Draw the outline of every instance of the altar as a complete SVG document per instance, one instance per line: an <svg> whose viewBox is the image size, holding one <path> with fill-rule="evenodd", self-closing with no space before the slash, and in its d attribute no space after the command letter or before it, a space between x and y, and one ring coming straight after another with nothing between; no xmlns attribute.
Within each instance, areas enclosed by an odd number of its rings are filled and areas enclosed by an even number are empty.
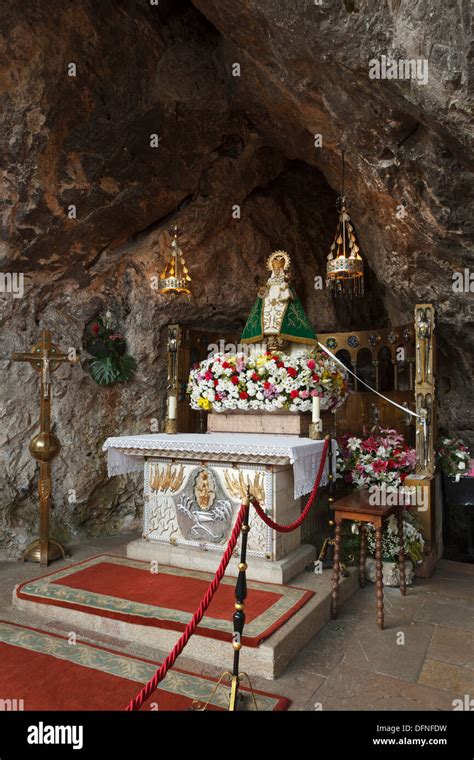
<svg viewBox="0 0 474 760"><path fill-rule="evenodd" d="M140 435L108 438L102 447L108 454L108 470L110 476L143 470L144 482L143 538L131 542L127 548L127 557L183 568L214 572L225 548L237 513L248 487L272 520L285 524L293 522L301 513L303 496L311 491L320 464L324 441L289 435L233 434L215 433L197 434L184 433L171 436L166 434ZM247 551L248 563L247 575L250 579L285 584L301 572L315 556L315 546L301 543L301 528L288 533L277 533L265 525L255 512L251 510ZM238 573L238 563L230 563L227 572L235 577ZM327 460L320 485L327 484L329 464ZM337 442L332 441L333 453Z"/></svg>

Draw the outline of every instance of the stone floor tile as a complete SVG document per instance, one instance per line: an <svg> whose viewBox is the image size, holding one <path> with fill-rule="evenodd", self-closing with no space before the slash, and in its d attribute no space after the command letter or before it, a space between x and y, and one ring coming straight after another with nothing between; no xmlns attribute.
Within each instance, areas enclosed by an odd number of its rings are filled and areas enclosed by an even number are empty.
<svg viewBox="0 0 474 760"><path fill-rule="evenodd" d="M385 711L438 710L452 710L453 700L457 698L458 694L444 690L406 681L401 679L379 675L363 669L347 665L342 663L311 697L309 701L320 702L323 710L370 710Z"/></svg>
<svg viewBox="0 0 474 760"><path fill-rule="evenodd" d="M451 692L455 692L459 695L467 694L474 695L474 671L468 668L461 667L457 665L436 660L426 659L418 681L421 684L439 689L444 689Z"/></svg>
<svg viewBox="0 0 474 760"><path fill-rule="evenodd" d="M404 623L381 630L375 627L371 629L355 630L350 640L350 645L347 649L343 661L345 666L355 666L372 672L410 681L416 682L423 665L433 634L434 626L424 623Z"/></svg>
<svg viewBox="0 0 474 760"><path fill-rule="evenodd" d="M441 661L469 668L474 669L474 635L464 630L441 626L436 626L434 632L427 654L428 658Z"/></svg>
<svg viewBox="0 0 474 760"><path fill-rule="evenodd" d="M420 608L416 609L414 615L414 620L420 622L426 622L436 624L468 631L474 631L474 605L464 601L452 598L443 594L437 594L433 588L433 591Z"/></svg>

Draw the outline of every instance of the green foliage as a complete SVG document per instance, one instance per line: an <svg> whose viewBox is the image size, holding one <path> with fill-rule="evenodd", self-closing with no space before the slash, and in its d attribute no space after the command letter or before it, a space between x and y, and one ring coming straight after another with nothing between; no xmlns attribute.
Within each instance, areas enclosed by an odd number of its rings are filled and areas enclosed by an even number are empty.
<svg viewBox="0 0 474 760"><path fill-rule="evenodd" d="M117 382L125 382L131 380L137 368L137 362L133 357L125 353L126 345L122 335L113 330L112 320L108 318L100 317L91 327L88 339L87 349L93 357L89 364L89 371L91 376L99 386L107 386Z"/></svg>
<svg viewBox="0 0 474 760"><path fill-rule="evenodd" d="M130 380L133 376L137 368L137 362L132 356L128 355L119 356L117 361L119 374L117 380L122 382Z"/></svg>

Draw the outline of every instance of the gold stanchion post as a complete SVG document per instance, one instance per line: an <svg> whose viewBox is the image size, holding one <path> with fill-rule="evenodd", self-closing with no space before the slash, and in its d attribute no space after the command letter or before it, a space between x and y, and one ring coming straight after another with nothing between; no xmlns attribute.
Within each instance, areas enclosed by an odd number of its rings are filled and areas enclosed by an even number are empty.
<svg viewBox="0 0 474 760"><path fill-rule="evenodd" d="M240 684L244 677L248 681L255 710L259 710L248 673L239 672L240 658L240 651L242 647L242 637L246 618L244 608L247 595L247 585L246 576L247 564L246 559L248 535L250 529L249 520L251 493L248 486L246 497L242 503L246 507L241 530L241 544L240 559L238 569L239 570L235 589L235 599L233 619L233 648L234 652L232 672L226 671L221 675L204 707L195 709L205 710L209 704L213 696L225 678L230 680L229 711L238 711L240 696Z"/></svg>

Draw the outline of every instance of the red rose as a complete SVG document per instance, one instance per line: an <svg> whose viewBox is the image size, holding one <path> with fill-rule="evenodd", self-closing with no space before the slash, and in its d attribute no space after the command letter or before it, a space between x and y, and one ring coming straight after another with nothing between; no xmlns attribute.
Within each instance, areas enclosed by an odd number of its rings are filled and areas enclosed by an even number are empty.
<svg viewBox="0 0 474 760"><path fill-rule="evenodd" d="M320 380L320 376L316 374L313 374L312 376L312 380L315 382L319 382Z"/></svg>
<svg viewBox="0 0 474 760"><path fill-rule="evenodd" d="M297 398L299 394L300 393L296 390L292 390L290 393L290 397L293 398Z"/></svg>
<svg viewBox="0 0 474 760"><path fill-rule="evenodd" d="M205 376L205 380L207 380L208 381L213 379L212 373L210 371L206 371Z"/></svg>
<svg viewBox="0 0 474 760"><path fill-rule="evenodd" d="M241 399L247 399L248 397L248 393L244 391L240 391L239 395Z"/></svg>
<svg viewBox="0 0 474 760"><path fill-rule="evenodd" d="M293 378L297 377L298 373L296 369L292 367L288 367L287 370L288 375Z"/></svg>
<svg viewBox="0 0 474 760"><path fill-rule="evenodd" d="M312 359L310 359L307 363L308 368L312 370L314 370L316 365L315 361Z"/></svg>
<svg viewBox="0 0 474 760"><path fill-rule="evenodd" d="M281 361L277 361L276 364L277 367L280 368L284 367L284 363Z"/></svg>
<svg viewBox="0 0 474 760"><path fill-rule="evenodd" d="M91 327L91 331L95 334L93 335L98 335L100 330L99 324L98 323L94 323Z"/></svg>
<svg viewBox="0 0 474 760"><path fill-rule="evenodd" d="M214 381L214 386L216 387L218 384L219 382L216 378Z"/></svg>
<svg viewBox="0 0 474 760"><path fill-rule="evenodd" d="M270 382L266 381L263 384L264 389L269 389L271 386Z"/></svg>
<svg viewBox="0 0 474 760"><path fill-rule="evenodd" d="M251 379L255 382L259 381L259 375L255 372L252 373Z"/></svg>
<svg viewBox="0 0 474 760"><path fill-rule="evenodd" d="M237 376L235 376L235 375L231 377L231 381L234 385L238 385L239 384L239 380Z"/></svg>
<svg viewBox="0 0 474 760"><path fill-rule="evenodd" d="M222 367L225 369L229 368L231 366L227 361L223 361L222 363Z"/></svg>

